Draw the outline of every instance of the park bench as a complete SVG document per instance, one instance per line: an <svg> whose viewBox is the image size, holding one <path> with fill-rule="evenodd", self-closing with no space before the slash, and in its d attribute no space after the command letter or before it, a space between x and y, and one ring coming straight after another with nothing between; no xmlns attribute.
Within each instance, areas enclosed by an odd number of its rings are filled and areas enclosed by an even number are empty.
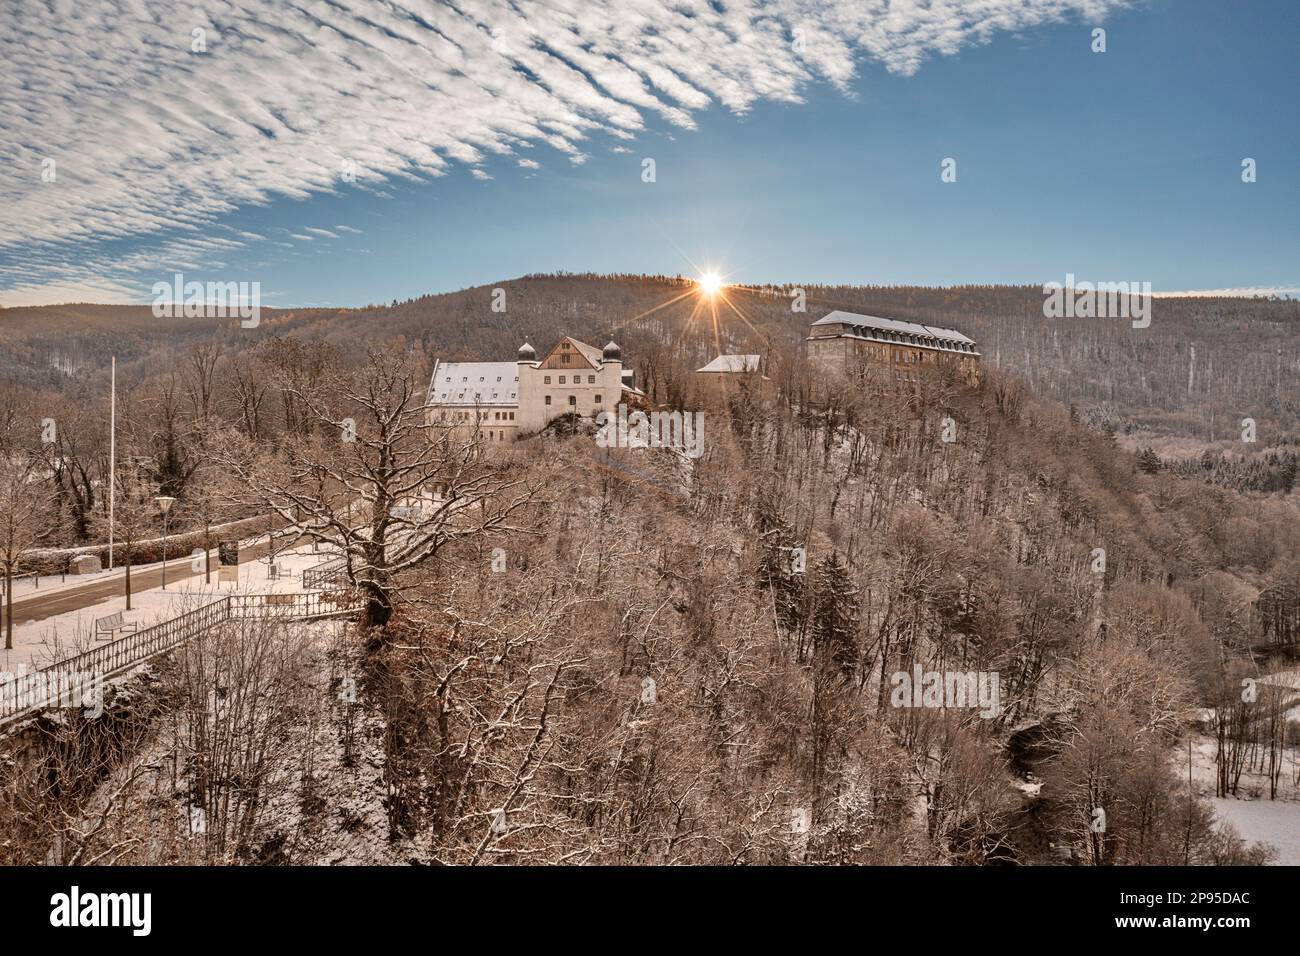
<svg viewBox="0 0 1300 956"><path fill-rule="evenodd" d="M117 611L112 614L95 620L95 633L97 637L103 634L112 634L119 630L137 630L138 624L124 621L122 611Z"/></svg>

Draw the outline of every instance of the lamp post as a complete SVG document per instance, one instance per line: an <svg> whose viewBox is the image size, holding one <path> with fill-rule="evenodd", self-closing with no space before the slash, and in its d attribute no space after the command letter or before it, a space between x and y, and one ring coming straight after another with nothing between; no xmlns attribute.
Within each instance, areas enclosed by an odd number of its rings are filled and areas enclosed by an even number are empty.
<svg viewBox="0 0 1300 956"><path fill-rule="evenodd" d="M168 539L168 529L169 525L168 518L169 512L176 499L168 496L159 496L154 499L160 508L164 519L164 539L163 550L162 589L166 590L167 547Z"/></svg>

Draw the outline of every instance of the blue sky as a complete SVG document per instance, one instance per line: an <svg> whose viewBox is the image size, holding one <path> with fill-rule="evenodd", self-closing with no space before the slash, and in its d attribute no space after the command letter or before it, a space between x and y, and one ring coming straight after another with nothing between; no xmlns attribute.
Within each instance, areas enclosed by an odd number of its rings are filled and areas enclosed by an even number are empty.
<svg viewBox="0 0 1300 956"><path fill-rule="evenodd" d="M806 21L718 23L745 41L728 50L713 34L683 60L595 22L565 21L569 32L630 69L603 81L600 103L582 88L584 48L563 56L579 82L570 91L551 81L546 102L529 101L530 66L513 57L520 46L555 50L550 35L478 54L469 87L458 70L441 83L408 57L422 28L455 39L458 58L494 21L490 2L461 36L442 22L403 24L415 42L378 52L377 67L352 58L343 24L302 30L296 40L326 59L281 84L282 64L252 58L267 38L288 32L268 21L239 27L210 13L210 52L178 51L174 66L123 59L104 66L105 87L90 94L94 73L59 97L77 123L44 124L7 106L0 114L0 156L30 170L52 155L67 186L30 177L7 187L17 229L0 232L0 304L57 301L149 301L149 286L179 270L194 279L259 281L264 305L362 305L548 271L689 273L712 266L736 282L969 283L1150 280L1156 290L1293 289L1300 285L1300 140L1296 120L1300 5L1290 2L1152 1L1115 5L1102 17L1078 11L1063 22L1029 19L983 37L977 17L883 33L864 49L832 3L811 36L836 39L813 66L776 55L773 41ZM663 64L690 87L650 97L626 83ZM189 15L171 14L165 30L146 24L142 46L190 39ZM30 99L39 80L38 41L14 71ZM687 44L703 28L706 13L679 24L669 4L658 12ZM66 54L88 23L71 25L42 52ZM361 170L353 183L333 174L336 160ZM1091 51L1093 26L1106 28L1106 53ZM1244 157L1257 160L1257 182L1240 181ZM955 158L957 182L941 182L940 163ZM491 72L492 53L501 54L510 78ZM641 181L645 157L655 161L656 182ZM592 120L579 134L567 127L575 114ZM210 71L219 67L237 80L224 87ZM529 129L531 108L553 124Z"/></svg>

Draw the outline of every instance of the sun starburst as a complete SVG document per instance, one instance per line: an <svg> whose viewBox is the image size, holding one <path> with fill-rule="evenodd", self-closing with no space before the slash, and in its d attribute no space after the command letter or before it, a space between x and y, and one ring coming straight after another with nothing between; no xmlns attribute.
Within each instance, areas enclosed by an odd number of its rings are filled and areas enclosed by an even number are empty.
<svg viewBox="0 0 1300 956"><path fill-rule="evenodd" d="M706 271L699 276L698 283L700 291L704 296L711 297L716 295L723 289L724 285L723 279L718 273L711 271Z"/></svg>

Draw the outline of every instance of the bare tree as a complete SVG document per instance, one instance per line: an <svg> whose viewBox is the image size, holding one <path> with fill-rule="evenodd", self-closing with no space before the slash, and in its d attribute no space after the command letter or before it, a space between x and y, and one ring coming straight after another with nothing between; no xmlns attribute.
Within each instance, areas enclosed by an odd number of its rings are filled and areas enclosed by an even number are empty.
<svg viewBox="0 0 1300 956"><path fill-rule="evenodd" d="M27 554L54 531L54 515L48 499L48 471L41 457L25 449L10 447L0 444L0 562L3 566L6 608L5 627L5 650L13 649L13 576Z"/></svg>
<svg viewBox="0 0 1300 956"><path fill-rule="evenodd" d="M222 459L245 486L242 496L342 554L347 580L365 594L367 625L382 625L390 619L400 576L434 557L448 543L493 532L525 531L513 522L531 498L525 483L485 458L478 443L441 424L426 422L421 381L410 353L372 351L360 369L311 391L287 385L290 406L304 410L300 434L287 436L282 456L270 457L232 435Z"/></svg>
<svg viewBox="0 0 1300 956"><path fill-rule="evenodd" d="M145 479L138 468L123 464L118 468L116 501L112 533L121 545L123 555L125 610L132 610L131 565L138 545L156 526L159 519L159 509L154 500L155 490ZM106 539L110 533L107 515L97 514L93 524L97 534Z"/></svg>

